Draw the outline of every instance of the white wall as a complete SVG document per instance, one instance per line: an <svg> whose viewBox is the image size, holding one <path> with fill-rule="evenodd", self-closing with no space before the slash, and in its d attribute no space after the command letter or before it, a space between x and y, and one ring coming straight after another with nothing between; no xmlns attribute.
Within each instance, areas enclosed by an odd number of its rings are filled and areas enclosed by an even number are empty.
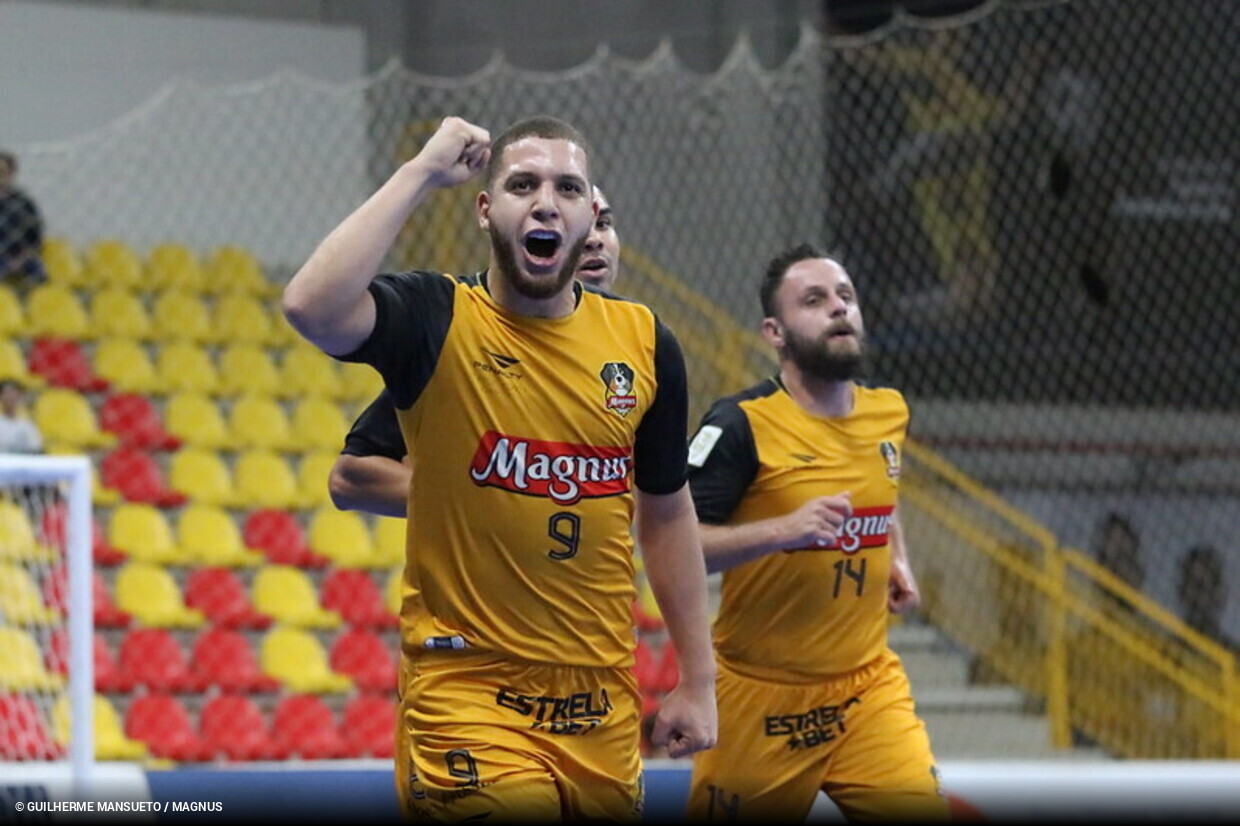
<svg viewBox="0 0 1240 826"><path fill-rule="evenodd" d="M28 2L2 2L0 10L0 147L73 138L106 124L141 105L167 83L176 79L229 84L263 78L280 69L291 69L321 80L338 82L355 79L365 73L365 38L361 28L90 7Z"/></svg>

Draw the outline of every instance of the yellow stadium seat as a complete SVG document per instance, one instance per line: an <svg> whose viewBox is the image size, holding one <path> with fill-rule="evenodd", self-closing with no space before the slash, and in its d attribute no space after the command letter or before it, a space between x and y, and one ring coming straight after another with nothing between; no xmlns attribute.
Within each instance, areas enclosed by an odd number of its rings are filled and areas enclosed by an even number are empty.
<svg viewBox="0 0 1240 826"><path fill-rule="evenodd" d="M217 402L203 393L186 391L174 394L167 399L164 410L165 424L168 431L182 440L188 446L216 449L227 449L233 447L235 443L229 431L225 417Z"/></svg>
<svg viewBox="0 0 1240 826"><path fill-rule="evenodd" d="M380 374L372 366L356 363L342 363L340 367L343 398L364 404L369 404L384 388L384 383Z"/></svg>
<svg viewBox="0 0 1240 826"><path fill-rule="evenodd" d="M198 628L203 626L207 620L201 611L186 606L181 591L171 573L161 566L145 562L136 561L123 564L117 575L115 586L116 607L129 613L143 626L170 628Z"/></svg>
<svg viewBox="0 0 1240 826"><path fill-rule="evenodd" d="M118 442L116 435L101 431L97 417L89 401L79 393L63 388L47 388L38 395L33 406L33 417L46 442L78 450L100 449L115 446Z"/></svg>
<svg viewBox="0 0 1240 826"><path fill-rule="evenodd" d="M167 242L153 246L148 252L146 264L147 284L156 291L172 288L194 293L202 291L205 283L204 273L196 254L183 244Z"/></svg>
<svg viewBox="0 0 1240 826"><path fill-rule="evenodd" d="M65 685L65 679L57 674L49 673L46 669L36 641L25 631L15 628L0 626L0 690L11 691L42 691L62 689Z"/></svg>
<svg viewBox="0 0 1240 826"><path fill-rule="evenodd" d="M93 367L97 375L109 381L113 390L146 395L162 393L163 387L147 348L141 342L128 338L105 338L97 343L94 354Z"/></svg>
<svg viewBox="0 0 1240 826"><path fill-rule="evenodd" d="M215 249L207 256L206 265L207 276L205 284L207 291L216 294L234 292L257 296L272 296L279 292L278 285L266 278L258 261L249 251L234 245L224 245Z"/></svg>
<svg viewBox="0 0 1240 826"><path fill-rule="evenodd" d="M377 554L383 566L394 566L403 565L406 559L406 540L407 520L402 518L384 517L378 517L375 521L373 532Z"/></svg>
<svg viewBox="0 0 1240 826"><path fill-rule="evenodd" d="M86 286L96 288L111 285L140 290L145 288L145 269L139 256L127 243L117 239L99 239L88 244L84 257Z"/></svg>
<svg viewBox="0 0 1240 826"><path fill-rule="evenodd" d="M101 289L94 294L90 302L90 321L97 337L110 336L143 340L149 340L152 336L152 323L143 301L137 293L127 288L114 286Z"/></svg>
<svg viewBox="0 0 1240 826"><path fill-rule="evenodd" d="M99 760L115 760L132 761L141 760L149 756L146 745L125 735L119 714L115 706L104 696L95 693L93 703L93 733L95 757ZM54 739L62 745L68 746L71 735L72 708L68 694L61 694L53 706L51 719Z"/></svg>
<svg viewBox="0 0 1240 826"><path fill-rule="evenodd" d="M239 342L263 346L276 343L276 333L271 315L258 298L240 293L229 293L218 298L214 310L216 340L223 342Z"/></svg>
<svg viewBox="0 0 1240 826"><path fill-rule="evenodd" d="M280 365L280 394L286 398L318 397L332 399L342 399L344 395L340 375L340 370L335 360L307 343L291 346L284 352Z"/></svg>
<svg viewBox="0 0 1240 826"><path fill-rule="evenodd" d="M28 388L38 388L45 385L45 381L36 374L30 372L24 355L16 342L8 339L0 339L0 379L15 379Z"/></svg>
<svg viewBox="0 0 1240 826"><path fill-rule="evenodd" d="M203 446L182 448L169 458L169 486L188 495L192 501L209 505L232 507L248 504L239 496L232 473L222 457L212 449ZM181 531L180 536L186 535Z"/></svg>
<svg viewBox="0 0 1240 826"><path fill-rule="evenodd" d="M321 506L313 512L308 529L308 543L312 551L329 558L336 567L347 568L374 568L387 567L376 548L368 525L359 513L352 511L341 511L329 506Z"/></svg>
<svg viewBox="0 0 1240 826"><path fill-rule="evenodd" d="M403 584L404 566L394 568L390 571L386 580L384 593L386 606L395 614L399 615L401 610L404 582Z"/></svg>
<svg viewBox="0 0 1240 826"><path fill-rule="evenodd" d="M71 288L49 282L34 288L26 298L26 314L28 321L28 330L31 336L52 336L77 340L93 338L94 334L86 311L76 294Z"/></svg>
<svg viewBox="0 0 1240 826"><path fill-rule="evenodd" d="M276 622L302 628L333 629L342 626L341 614L322 608L314 584L301 569L289 565L267 564L256 573L251 590L254 607L258 612L271 616Z"/></svg>
<svg viewBox="0 0 1240 826"><path fill-rule="evenodd" d="M94 288L94 284L89 283L84 265L80 256L72 244L63 238L45 237L41 253L43 262L48 274L49 281L71 287L80 288Z"/></svg>
<svg viewBox="0 0 1240 826"><path fill-rule="evenodd" d="M260 645L260 664L265 674L283 683L291 692L322 693L343 693L352 690L352 680L346 676L332 670L325 650L317 638L311 633L303 629L280 626L266 633Z"/></svg>
<svg viewBox="0 0 1240 826"><path fill-rule="evenodd" d="M24 509L16 503L9 501L0 501L0 561L54 562L60 558L56 549L38 541L31 523Z"/></svg>
<svg viewBox="0 0 1240 826"><path fill-rule="evenodd" d="M238 499L250 507L290 509L304 507L306 503L298 487L296 476L283 457L269 450L253 449L241 453L236 460L234 475Z"/></svg>
<svg viewBox="0 0 1240 826"><path fill-rule="evenodd" d="M345 417L337 403L326 399L310 397L300 401L294 409L290 424L294 441L303 451L320 450L338 450L343 446L345 437L350 428L350 423Z"/></svg>
<svg viewBox="0 0 1240 826"><path fill-rule="evenodd" d="M328 480L339 453L335 451L314 451L303 454L298 466L297 477L298 492L303 506L314 508L331 504Z"/></svg>
<svg viewBox="0 0 1240 826"><path fill-rule="evenodd" d="M181 547L201 565L211 567L249 567L262 564L266 558L259 552L246 548L242 541L240 531L233 517L221 508L211 505L195 503L186 507L178 517L177 531Z"/></svg>
<svg viewBox="0 0 1240 826"><path fill-rule="evenodd" d="M269 397L275 397L281 388L279 374L274 362L265 349L252 343L234 343L224 347L218 358L220 382L220 393L227 395L239 395L251 393Z"/></svg>
<svg viewBox="0 0 1240 826"><path fill-rule="evenodd" d="M186 341L200 343L215 341L215 335L209 308L197 294L175 288L163 291L156 296L152 310L152 333L158 339L164 341Z"/></svg>
<svg viewBox="0 0 1240 826"><path fill-rule="evenodd" d="M281 405L273 399L251 394L243 396L233 402L228 419L230 429L237 441L237 447L279 450L291 450L296 448L288 419Z"/></svg>
<svg viewBox="0 0 1240 826"><path fill-rule="evenodd" d="M159 564L190 565L195 560L178 545L171 526L162 510L153 505L133 502L124 502L114 507L109 519L108 536L109 544L122 552L131 560Z"/></svg>
<svg viewBox="0 0 1240 826"><path fill-rule="evenodd" d="M4 622L14 625L45 624L57 624L62 619L59 612L45 605L39 588L24 567L8 563L0 563L0 617Z"/></svg>
<svg viewBox="0 0 1240 826"><path fill-rule="evenodd" d="M214 395L218 392L219 384L218 372L208 350L201 346L191 342L170 342L164 344L159 350L156 360L156 372L167 394L188 391Z"/></svg>
<svg viewBox="0 0 1240 826"><path fill-rule="evenodd" d="M25 336L29 331L24 309L20 300L11 288L7 286L0 286L0 335L11 336Z"/></svg>

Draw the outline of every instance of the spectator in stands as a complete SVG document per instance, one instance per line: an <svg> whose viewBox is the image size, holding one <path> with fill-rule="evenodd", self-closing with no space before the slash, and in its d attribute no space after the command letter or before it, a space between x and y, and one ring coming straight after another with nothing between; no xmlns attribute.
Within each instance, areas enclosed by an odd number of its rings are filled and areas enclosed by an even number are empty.
<svg viewBox="0 0 1240 826"><path fill-rule="evenodd" d="M1142 589L1145 577L1145 568L1141 559L1139 538L1129 519L1118 512L1112 511L1105 515L1098 525L1093 542L1097 562L1126 585L1138 591ZM1121 598L1124 607L1131 609L1131 605Z"/></svg>
<svg viewBox="0 0 1240 826"><path fill-rule="evenodd" d="M1188 625L1205 636L1235 648L1237 644L1227 638L1222 629L1222 617L1228 601L1228 587L1225 574L1223 557L1215 546L1208 544L1199 544L1189 549L1181 560L1177 591L1184 618Z"/></svg>
<svg viewBox="0 0 1240 826"><path fill-rule="evenodd" d="M0 151L0 279L12 281L22 288L38 285L47 279L41 255L43 239L43 221L38 208L33 199L14 183L18 167L16 156L6 151Z"/></svg>
<svg viewBox="0 0 1240 826"><path fill-rule="evenodd" d="M0 453L40 453L43 449L42 437L36 424L25 415L25 390L22 384L14 379L2 379L0 383Z"/></svg>

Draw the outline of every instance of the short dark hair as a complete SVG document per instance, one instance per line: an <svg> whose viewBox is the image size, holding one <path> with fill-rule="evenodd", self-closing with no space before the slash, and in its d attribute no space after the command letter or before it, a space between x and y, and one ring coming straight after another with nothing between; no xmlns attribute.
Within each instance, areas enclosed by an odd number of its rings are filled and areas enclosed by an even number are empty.
<svg viewBox="0 0 1240 826"><path fill-rule="evenodd" d="M588 159L592 153L592 149L582 133L572 125L560 119L546 115L537 115L513 123L492 141L486 173L486 187L490 187L500 168L502 156L507 147L511 144L528 137L565 140L577 144L585 153Z"/></svg>
<svg viewBox="0 0 1240 826"><path fill-rule="evenodd" d="M20 391L25 391L25 387L22 382L14 378L6 378L4 379L0 379L0 393L6 390L10 387L14 387Z"/></svg>
<svg viewBox="0 0 1240 826"><path fill-rule="evenodd" d="M764 317L776 317L775 296L788 270L800 261L833 257L824 249L811 243L803 243L779 253L769 262L760 289L760 299Z"/></svg>
<svg viewBox="0 0 1240 826"><path fill-rule="evenodd" d="M8 167L10 173L16 173L18 169L18 164L16 155L9 151L5 150L0 150L0 162Z"/></svg>

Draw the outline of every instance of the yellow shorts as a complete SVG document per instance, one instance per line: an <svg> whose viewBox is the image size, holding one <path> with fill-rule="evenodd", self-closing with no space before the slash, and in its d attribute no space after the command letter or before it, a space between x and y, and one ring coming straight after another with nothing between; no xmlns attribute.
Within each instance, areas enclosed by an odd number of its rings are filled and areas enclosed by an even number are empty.
<svg viewBox="0 0 1240 826"><path fill-rule="evenodd" d="M440 822L485 818L489 822L548 822L591 820L634 822L640 820L645 797L639 749L640 696L632 670L551 666L514 662L489 653L435 652L418 658L402 672L403 689L397 735L396 782L402 810L409 820Z"/></svg>
<svg viewBox="0 0 1240 826"><path fill-rule="evenodd" d="M717 683L719 738L716 748L695 755L687 818L692 822L800 822L805 819L819 790L825 791L850 822L897 820L917 822L949 819L949 804L939 787L938 776L925 727L915 713L908 680L896 655L889 651L871 664L835 679L811 684L780 683L743 676L720 661Z"/></svg>

